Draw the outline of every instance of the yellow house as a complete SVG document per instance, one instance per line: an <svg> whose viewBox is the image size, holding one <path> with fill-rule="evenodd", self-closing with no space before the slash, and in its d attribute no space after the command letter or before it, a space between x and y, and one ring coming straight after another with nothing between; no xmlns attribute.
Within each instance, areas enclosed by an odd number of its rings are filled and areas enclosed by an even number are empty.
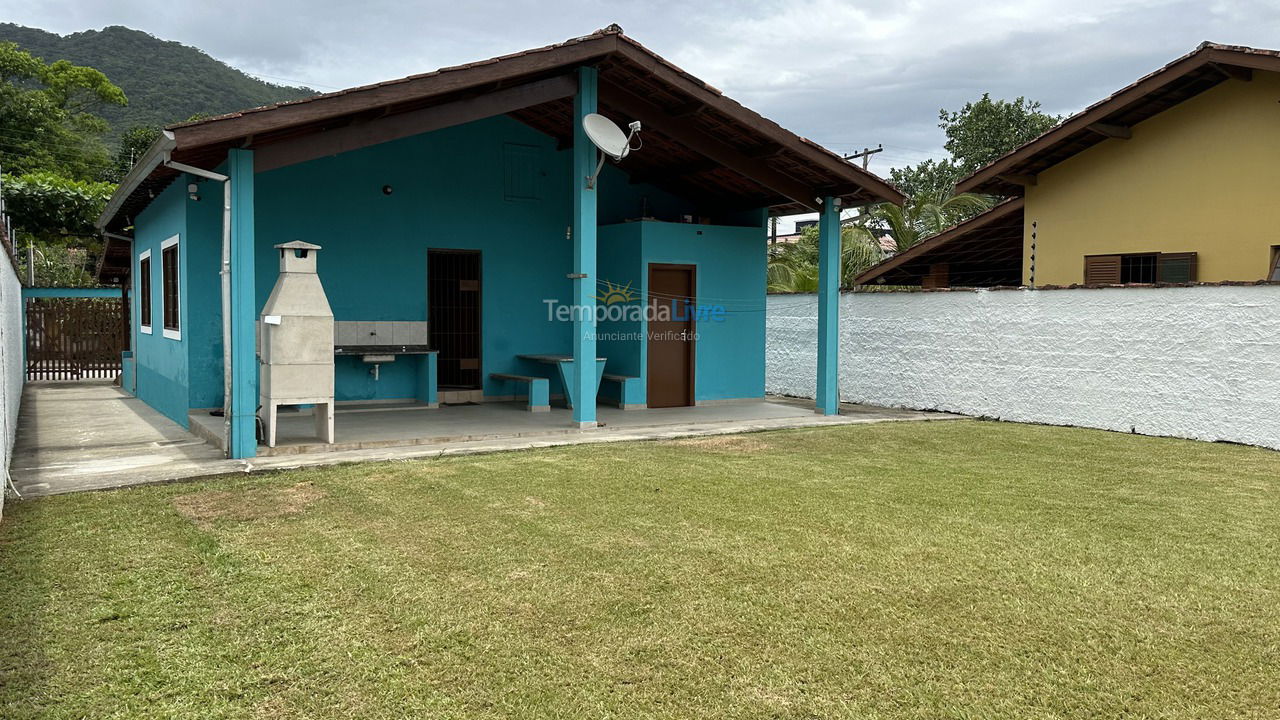
<svg viewBox="0 0 1280 720"><path fill-rule="evenodd" d="M1204 43L1199 48L1085 110L958 183L957 190L1014 198L877 266L856 281L932 286L1049 285L1280 280L1280 52Z"/></svg>

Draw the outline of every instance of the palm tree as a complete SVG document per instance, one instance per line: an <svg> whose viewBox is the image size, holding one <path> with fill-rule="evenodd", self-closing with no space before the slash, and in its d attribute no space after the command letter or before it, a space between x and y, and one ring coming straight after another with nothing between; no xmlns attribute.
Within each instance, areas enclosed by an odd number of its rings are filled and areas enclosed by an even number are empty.
<svg viewBox="0 0 1280 720"><path fill-rule="evenodd" d="M817 227L804 229L802 238L793 244L789 244L770 249L767 271L767 291L772 292L816 292L818 288L819 252ZM845 287L860 273L883 259L884 255L874 234L865 227L851 225L841 228L840 284Z"/></svg>
<svg viewBox="0 0 1280 720"><path fill-rule="evenodd" d="M993 200L990 196L965 193L955 195L925 194L909 198L905 205L899 206L888 203L881 203L870 207L860 224L871 227L881 227L894 239L897 253L903 252L923 240L992 207Z"/></svg>
<svg viewBox="0 0 1280 720"><path fill-rule="evenodd" d="M983 195L967 194L922 193L909 199L904 206L882 203L871 206L841 227L841 287L851 286L855 277L888 256L882 248L880 238L887 234L892 238L896 247L893 254L903 252L921 241L987 209L993 204L993 198ZM800 241L770 249L767 272L767 288L769 292L816 292L818 287L818 248L817 227L805 228Z"/></svg>

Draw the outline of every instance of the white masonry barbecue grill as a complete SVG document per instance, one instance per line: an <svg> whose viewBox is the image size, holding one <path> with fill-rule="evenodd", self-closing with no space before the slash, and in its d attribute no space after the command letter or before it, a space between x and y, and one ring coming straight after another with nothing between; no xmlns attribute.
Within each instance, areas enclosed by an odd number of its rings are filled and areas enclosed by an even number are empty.
<svg viewBox="0 0 1280 720"><path fill-rule="evenodd" d="M325 443L334 443L334 322L332 313L317 273L316 258L320 246L300 241L294 241L274 246L280 251L280 275L263 309L259 324L260 384L260 402L263 416L266 445L275 447L278 405L315 405L316 433Z"/></svg>

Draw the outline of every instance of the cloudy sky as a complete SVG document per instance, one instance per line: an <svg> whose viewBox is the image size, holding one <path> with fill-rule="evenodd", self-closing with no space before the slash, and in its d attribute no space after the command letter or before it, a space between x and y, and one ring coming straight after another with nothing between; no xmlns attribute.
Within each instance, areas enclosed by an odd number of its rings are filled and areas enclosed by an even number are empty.
<svg viewBox="0 0 1280 720"><path fill-rule="evenodd" d="M63 33L121 24L203 49L214 57L266 79L327 90L378 81L564 40L616 22L633 38L787 128L843 153L883 143L870 168L879 172L942 154L938 108L956 108L986 92L1005 99L1023 95L1041 101L1049 112L1070 114L1206 41L1280 48L1280 1L1118 0L948 2L940 0L832 0L671 2L655 0L616 3L576 0L458 0L439 2L310 0L306 3L230 0L211 3L135 0L0 0L0 19Z"/></svg>

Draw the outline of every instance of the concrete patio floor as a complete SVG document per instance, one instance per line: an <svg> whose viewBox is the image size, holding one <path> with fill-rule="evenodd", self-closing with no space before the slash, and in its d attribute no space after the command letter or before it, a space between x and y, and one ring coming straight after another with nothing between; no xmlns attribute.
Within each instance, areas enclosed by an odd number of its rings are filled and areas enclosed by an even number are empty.
<svg viewBox="0 0 1280 720"><path fill-rule="evenodd" d="M283 413L279 416L276 447L259 446L259 457L377 449L401 446L509 439L535 436L582 435L572 424L571 410L554 406L550 412L533 413L525 410L522 402L447 405L436 409L401 405L340 405L335 415L336 441L332 446L321 443L315 435L314 418L310 411ZM614 407L598 406L597 415L600 426L588 435L670 426L699 427L722 423L747 424L776 421L797 422L830 422L814 413L811 401L772 400L737 401L706 406L624 411ZM204 412L191 413L192 431L217 446L222 443L223 419ZM851 418L884 420L914 418L917 412L852 406L844 412Z"/></svg>
<svg viewBox="0 0 1280 720"><path fill-rule="evenodd" d="M954 415L852 405L843 405L839 416L826 417L814 414L811 401L777 398L696 407L627 411L601 406L597 412L602 427L585 431L570 427L571 411L556 407L549 413L529 413L518 403L448 406L437 409L388 406L340 406L335 419L337 444L325 447L310 436L314 426L309 412L283 416L276 449L260 448L263 455L251 460L228 460L216 446L200 439L219 437L223 420L199 412L191 415L195 435L107 382L97 382L28 384L24 392L11 471L16 489L25 497L120 487L214 475L364 461L419 458L587 443L644 440L793 428L877 422L955 419Z"/></svg>

